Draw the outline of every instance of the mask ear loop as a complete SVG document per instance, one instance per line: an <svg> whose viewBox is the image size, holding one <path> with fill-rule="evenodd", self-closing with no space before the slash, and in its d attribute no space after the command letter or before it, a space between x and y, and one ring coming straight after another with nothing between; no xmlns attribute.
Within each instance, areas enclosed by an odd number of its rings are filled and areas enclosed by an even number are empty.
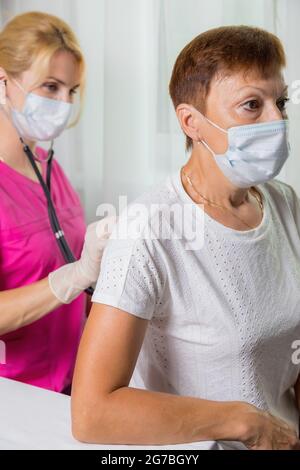
<svg viewBox="0 0 300 470"><path fill-rule="evenodd" d="M1 103L1 99L0 101L0 105L3 104L8 104L9 108L12 109L13 109L13 106L9 97L5 97L5 103ZM17 81L13 78L10 79L19 87L19 88L26 96L26 92L25 91ZM7 111L3 108L2 108L6 115L9 120L10 120L10 116ZM7 80L3 80L2 83L3 81L6 87L7 81ZM1 91L1 78L0 80L0 93Z"/></svg>
<svg viewBox="0 0 300 470"><path fill-rule="evenodd" d="M5 105L6 103L6 86L7 80L3 79L5 78L0 78L0 105Z"/></svg>
<svg viewBox="0 0 300 470"><path fill-rule="evenodd" d="M26 95L28 94L21 84L16 80L17 79L12 78L11 79L20 90Z"/></svg>
<svg viewBox="0 0 300 470"><path fill-rule="evenodd" d="M222 128L218 125L214 123L209 119L205 116L203 116L211 125L215 127L221 131L226 134L228 134L228 131Z"/></svg>
<svg viewBox="0 0 300 470"><path fill-rule="evenodd" d="M215 157L215 154L205 141L201 139L200 139L196 142L199 144L201 144L202 143L211 154Z"/></svg>
<svg viewBox="0 0 300 470"><path fill-rule="evenodd" d="M199 113L213 126L222 132L228 135L228 131L222 128L218 125L213 122L208 118L200 113L200 111L196 110ZM216 155L213 151L205 141L201 139L200 138L197 142L198 144L202 143L211 154L212 154L214 158Z"/></svg>

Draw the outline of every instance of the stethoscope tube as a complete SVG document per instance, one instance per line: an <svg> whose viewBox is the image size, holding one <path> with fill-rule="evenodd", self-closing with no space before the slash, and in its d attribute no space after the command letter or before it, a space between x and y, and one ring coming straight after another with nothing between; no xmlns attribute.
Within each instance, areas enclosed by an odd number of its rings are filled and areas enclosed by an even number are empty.
<svg viewBox="0 0 300 470"><path fill-rule="evenodd" d="M28 145L24 143L24 142L21 136L20 140L23 146L23 150L27 156L30 162L41 185L47 200L48 210L49 219L51 227L61 252L67 264L76 261L71 249L68 244L65 238L64 233L60 225L56 212L55 208L53 204L50 191L51 185L51 176L52 162L54 154L53 148L51 147L48 153L47 165L47 169L46 184L36 164L34 155ZM84 290L87 294L92 295L94 290L91 286Z"/></svg>

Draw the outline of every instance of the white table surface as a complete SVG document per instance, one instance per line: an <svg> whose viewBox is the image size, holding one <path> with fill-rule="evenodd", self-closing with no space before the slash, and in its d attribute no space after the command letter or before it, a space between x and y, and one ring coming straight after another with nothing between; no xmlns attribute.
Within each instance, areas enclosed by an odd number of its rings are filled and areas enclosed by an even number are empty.
<svg viewBox="0 0 300 470"><path fill-rule="evenodd" d="M221 445L213 441L163 446L149 446L99 445L87 445L76 441L71 435L70 414L70 397L14 381L0 378L0 449L35 449L76 449L111 450L120 449L124 450L141 449L175 449L198 450L211 449L222 450Z"/></svg>

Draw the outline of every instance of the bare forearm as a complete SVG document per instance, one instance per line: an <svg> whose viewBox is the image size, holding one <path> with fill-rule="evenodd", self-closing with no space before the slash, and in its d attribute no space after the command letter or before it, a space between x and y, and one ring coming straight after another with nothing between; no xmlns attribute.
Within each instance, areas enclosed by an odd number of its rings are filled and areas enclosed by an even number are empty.
<svg viewBox="0 0 300 470"><path fill-rule="evenodd" d="M90 406L88 414L78 403L78 412L73 413L73 432L75 437L80 440L93 443L116 444L157 445L184 443L205 440L237 440L243 431L240 425L240 411L246 404L239 402L217 402L188 397L124 387L110 393L98 409L96 404L93 410Z"/></svg>
<svg viewBox="0 0 300 470"><path fill-rule="evenodd" d="M41 318L62 304L53 294L49 287L48 278L45 278L37 282L23 287L0 292L0 335L10 332L27 325Z"/></svg>

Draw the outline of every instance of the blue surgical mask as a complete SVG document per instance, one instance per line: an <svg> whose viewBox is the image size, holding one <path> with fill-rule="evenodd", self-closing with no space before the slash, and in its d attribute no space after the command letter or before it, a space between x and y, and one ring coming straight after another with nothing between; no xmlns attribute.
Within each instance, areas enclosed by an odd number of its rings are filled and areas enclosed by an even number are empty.
<svg viewBox="0 0 300 470"><path fill-rule="evenodd" d="M290 146L288 140L288 120L279 120L253 124L232 127L226 130L214 123L204 116L203 116L208 122L221 131L228 135L228 150L223 154L215 154L205 141L200 140L213 156L218 166L225 176L235 185L239 187L248 187L268 181L278 175L290 153Z"/></svg>
<svg viewBox="0 0 300 470"><path fill-rule="evenodd" d="M14 81L16 84L26 95L24 106L22 111L17 110L11 106L11 118L16 129L21 137L30 141L49 141L59 136L65 128L70 117L72 109L72 104L64 101L51 99L32 93L27 93L19 83L15 79Z"/></svg>

